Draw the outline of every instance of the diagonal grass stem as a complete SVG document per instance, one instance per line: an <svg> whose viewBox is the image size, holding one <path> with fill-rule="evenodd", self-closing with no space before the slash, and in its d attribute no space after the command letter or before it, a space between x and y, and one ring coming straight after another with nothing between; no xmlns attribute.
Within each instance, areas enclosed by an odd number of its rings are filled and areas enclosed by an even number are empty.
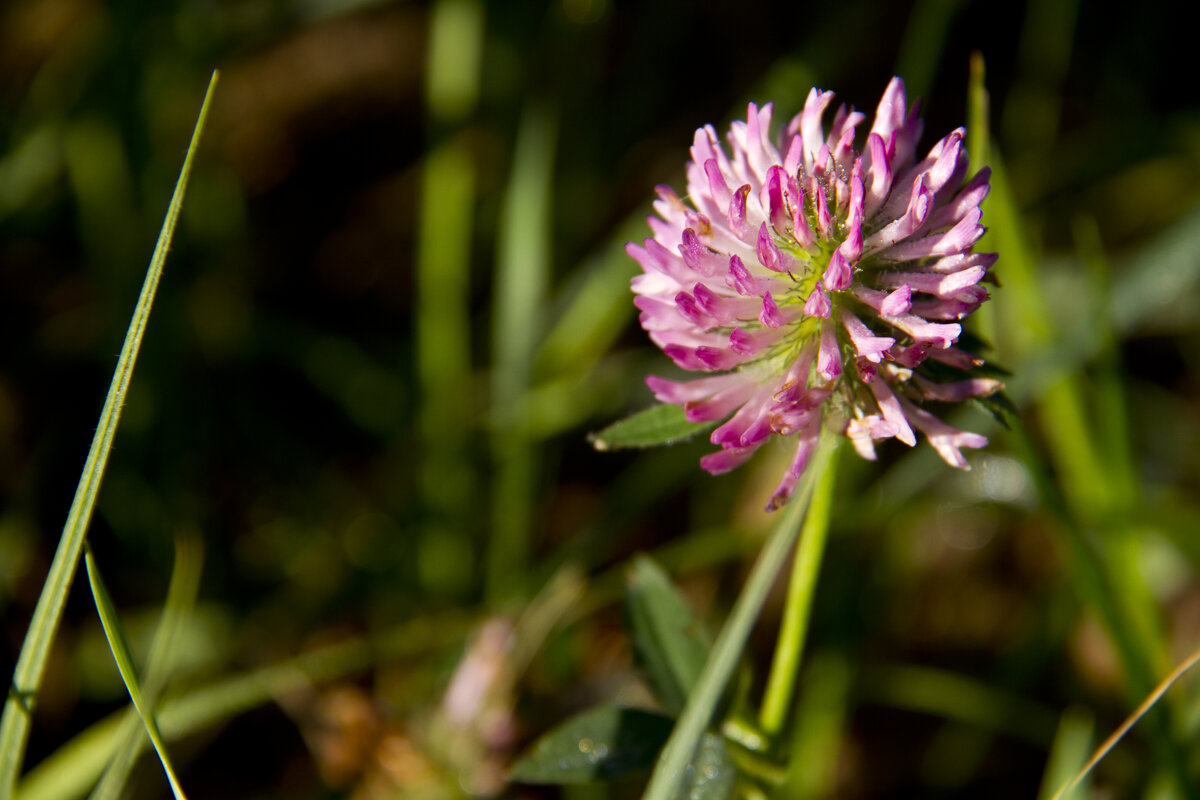
<svg viewBox="0 0 1200 800"><path fill-rule="evenodd" d="M11 799L22 763L37 695L52 642L60 621L67 594L77 567L107 461L163 267L180 212L188 180L219 74L214 71L202 104L180 175L176 184L124 342L92 442L60 540L18 659L0 723L0 800Z"/></svg>
<svg viewBox="0 0 1200 800"><path fill-rule="evenodd" d="M130 651L114 604L101 577L99 569L90 546L84 542L86 568L89 582L105 635L119 672L134 707L159 757L174 796L178 800L186 800L186 796L181 787L170 759L156 721L152 705L144 697Z"/></svg>

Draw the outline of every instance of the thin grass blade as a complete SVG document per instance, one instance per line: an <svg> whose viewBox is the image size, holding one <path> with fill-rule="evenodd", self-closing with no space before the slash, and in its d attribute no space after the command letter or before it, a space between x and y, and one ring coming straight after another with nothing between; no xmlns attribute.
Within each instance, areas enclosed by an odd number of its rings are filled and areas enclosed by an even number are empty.
<svg viewBox="0 0 1200 800"><path fill-rule="evenodd" d="M183 623L192 613L198 593L203 561L203 547L201 538L194 531L176 536L176 556L162 617L152 640L141 694L150 708L156 706L172 670L174 646ZM122 723L121 743L91 796L91 800L116 800L121 794L132 768L146 741L136 708L129 708Z"/></svg>
<svg viewBox="0 0 1200 800"><path fill-rule="evenodd" d="M1166 693L1180 678L1200 662L1200 650L1197 650L1181 663L1161 682L1126 720L1104 741L1080 771L1054 795L1053 800L1060 800L1073 790L1117 744L1124 736Z"/></svg>
<svg viewBox="0 0 1200 800"><path fill-rule="evenodd" d="M519 127L511 175L504 202L496 265L496 287L493 320L493 352L492 386L496 425L491 438L494 468L492 486L492 522L486 573L486 596L494 602L517 593L528 560L533 516L537 454L528 425L519 414L519 401L529 388L532 367L542 329L541 311L549 277L554 153L557 135L557 115L536 102L526 108Z"/></svg>
<svg viewBox="0 0 1200 800"><path fill-rule="evenodd" d="M49 651L78 562L101 483L109 452L167 254L179 216L188 180L218 78L218 72L213 72L178 180L168 208L126 336L66 523L18 659L0 725L0 800L12 797L23 760L33 711Z"/></svg>
<svg viewBox="0 0 1200 800"><path fill-rule="evenodd" d="M159 729L167 742L210 728L271 702L282 695L359 672L372 665L452 647L460 647L469 627L478 621L471 616L457 612L420 617L407 622L382 635L354 639L321 648L268 666L225 678L164 701L156 713ZM124 712L120 711L90 726L33 768L18 787L18 800L74 800L85 796L101 774L118 746Z"/></svg>
<svg viewBox="0 0 1200 800"><path fill-rule="evenodd" d="M1065 712L1062 716L1038 795L1038 800L1049 800L1056 795L1056 788L1060 788L1083 768L1092 741L1094 726L1094 720L1090 712L1084 709L1074 708ZM1074 790L1065 800L1084 800L1092 795L1087 786L1076 783Z"/></svg>
<svg viewBox="0 0 1200 800"><path fill-rule="evenodd" d="M475 0L441 0L432 6L429 16L429 45L426 57L426 90L432 137L441 140L425 155L421 168L416 255L415 349L418 382L421 400L418 418L421 457L419 465L421 502L430 521L419 543L422 582L439 593L462 590L470 584L474 560L470 534L477 476L470 455L472 404L471 398L470 295L471 252L477 173L475 156L467 139L456 132L477 104L484 23L484 6Z"/></svg>
<svg viewBox="0 0 1200 800"><path fill-rule="evenodd" d="M176 800L186 800L186 796L179 783L155 719L153 709L144 700L134 664L114 605L103 582L90 546L85 542L85 559L89 582L105 635L122 679L127 689L133 704L160 759Z"/></svg>

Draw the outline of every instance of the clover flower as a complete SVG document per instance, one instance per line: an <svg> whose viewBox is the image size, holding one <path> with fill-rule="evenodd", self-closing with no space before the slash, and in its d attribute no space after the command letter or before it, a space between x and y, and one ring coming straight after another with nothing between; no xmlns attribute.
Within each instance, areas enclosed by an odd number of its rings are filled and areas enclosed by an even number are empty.
<svg viewBox="0 0 1200 800"><path fill-rule="evenodd" d="M956 345L962 330L959 322L989 297L981 283L997 255L971 252L983 232L980 204L990 189L986 167L969 179L963 127L944 137L921 159L916 148L923 126L916 103L909 111L902 80L894 77L884 93L862 150L856 149L856 130L866 116L842 104L827 131L822 123L834 93L812 89L802 110L774 142L769 135L773 107L750 104L746 120L732 123L727 155L711 125L696 131L687 168L688 204L666 186L657 186L656 217L647 218L654 236L626 249L645 271L631 282L642 325L656 344L683 369L713 374L683 383L651 375L646 382L659 401L681 405L690 422L724 421L710 436L721 449L702 458L701 466L714 475L736 468L772 436L796 437L795 454L767 508L786 504L814 449L823 423L847 435L861 457L875 459L874 442L892 437L913 446L919 430L949 465L969 467L960 449L984 447L985 437L948 426L923 406L929 401L955 402L996 392L1000 382L970 373L982 360Z"/></svg>

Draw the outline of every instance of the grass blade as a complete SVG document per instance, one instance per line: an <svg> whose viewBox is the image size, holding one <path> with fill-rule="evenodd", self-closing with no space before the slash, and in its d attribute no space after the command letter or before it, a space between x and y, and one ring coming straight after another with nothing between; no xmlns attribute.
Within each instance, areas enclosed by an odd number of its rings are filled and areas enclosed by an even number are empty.
<svg viewBox="0 0 1200 800"><path fill-rule="evenodd" d="M492 386L496 425L491 438L494 466L492 486L492 527L488 545L485 595L494 602L515 594L524 575L530 547L537 461L529 427L519 413L519 402L527 390L542 328L541 310L549 277L554 153L557 134L557 118L554 112L533 102L525 111L518 130L511 175L505 196L497 254L493 330L494 354Z"/></svg>
<svg viewBox="0 0 1200 800"><path fill-rule="evenodd" d="M961 7L965 4L958 0L918 0L913 7L902 39L894 73L904 78L910 97L930 98L932 87L950 30Z"/></svg>
<svg viewBox="0 0 1200 800"><path fill-rule="evenodd" d="M90 546L85 542L85 559L89 582L105 635L122 679L129 693L132 702L160 759L176 800L186 800L186 796L180 786L154 717L153 710L144 700L130 652L114 605L102 580Z"/></svg>
<svg viewBox="0 0 1200 800"><path fill-rule="evenodd" d="M805 800L836 796L837 774L844 727L849 710L849 695L852 681L851 666L842 654L824 653L814 658L806 673L804 694L798 708L789 750L790 755L788 774L779 796Z"/></svg>
<svg viewBox="0 0 1200 800"><path fill-rule="evenodd" d="M1094 722L1091 712L1078 708L1067 709L1062 716L1043 779L1039 789L1038 800L1052 800L1056 795L1056 787L1061 787L1083 768L1093 738ZM1077 784L1067 800L1086 800L1091 794L1089 786Z"/></svg>
<svg viewBox="0 0 1200 800"><path fill-rule="evenodd" d="M667 800L675 792L684 772L709 724L720 697L741 655L752 627L798 534L806 513L815 483L824 475L835 446L829 433L823 433L818 450L789 506L771 534L710 654L698 681L664 749L642 800Z"/></svg>
<svg viewBox="0 0 1200 800"><path fill-rule="evenodd" d="M176 557L161 620L155 631L147 661L145 677L142 686L142 694L148 707L155 706L170 676L175 643L182 624L191 614L198 593L203 560L202 541L196 533L186 533L176 538ZM136 708L130 708L121 724L120 744L100 781L92 793L91 800L115 800L120 796L132 768L146 741L141 731L142 726Z"/></svg>
<svg viewBox="0 0 1200 800"><path fill-rule="evenodd" d="M18 659L0 725L0 800L12 797L27 743L33 710L51 644L60 621L64 603L76 569L108 457L164 263L179 215L191 169L218 77L215 71L211 78L182 168L157 241L136 307L134 311L75 495L53 560Z"/></svg>
<svg viewBox="0 0 1200 800"><path fill-rule="evenodd" d="M426 59L428 113L440 142L428 152L422 162L416 250L415 350L419 389L420 493L430 522L419 544L420 575L425 586L439 594L465 590L471 583L474 558L470 535L473 528L471 510L477 480L470 453L472 432L470 279L477 169L469 141L455 131L474 109L479 89L479 65L484 25L484 6L474 0L443 0L433 5L429 17L429 48Z"/></svg>
<svg viewBox="0 0 1200 800"><path fill-rule="evenodd" d="M282 695L356 673L373 665L451 647L459 647L476 616L463 613L443 614L418 617L378 636L356 638L314 650L259 669L221 679L163 701L156 714L159 729L168 742L209 728L275 700ZM31 770L19 786L18 800L72 800L83 797L101 774L119 743L121 711L92 725Z"/></svg>
<svg viewBox="0 0 1200 800"><path fill-rule="evenodd" d="M1116 745L1124 736L1163 696L1181 677L1200 662L1200 650L1197 650L1181 663L1161 682L1126 720L1105 740L1079 772L1055 794L1053 800L1059 800L1068 794L1082 780L1087 777L1095 767Z"/></svg>

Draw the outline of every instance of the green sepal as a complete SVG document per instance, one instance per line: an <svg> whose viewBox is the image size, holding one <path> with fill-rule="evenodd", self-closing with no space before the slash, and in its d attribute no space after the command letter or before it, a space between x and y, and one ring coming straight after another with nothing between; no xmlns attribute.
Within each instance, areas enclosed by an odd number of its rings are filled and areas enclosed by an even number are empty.
<svg viewBox="0 0 1200 800"><path fill-rule="evenodd" d="M1019 417L1019 409L1007 394L1002 391L998 391L985 397L973 398L972 402L988 412L1005 430L1012 430L1007 419Z"/></svg>

